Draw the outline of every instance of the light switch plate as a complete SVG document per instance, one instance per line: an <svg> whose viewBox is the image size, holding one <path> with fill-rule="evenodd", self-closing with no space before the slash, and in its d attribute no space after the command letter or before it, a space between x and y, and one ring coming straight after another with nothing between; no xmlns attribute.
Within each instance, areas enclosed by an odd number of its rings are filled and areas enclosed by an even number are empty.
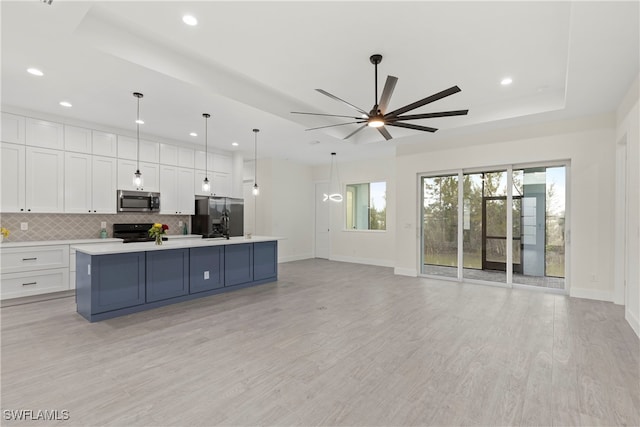
<svg viewBox="0 0 640 427"><path fill-rule="evenodd" d="M183 225L183 221L179 221L178 224L179 227L182 227Z"/></svg>
<svg viewBox="0 0 640 427"><path fill-rule="evenodd" d="M208 280L209 278L209 271L204 271L204 280Z"/></svg>
<svg viewBox="0 0 640 427"><path fill-rule="evenodd" d="M102 230L103 229L106 229L106 221L102 221L100 226Z"/></svg>
<svg viewBox="0 0 640 427"><path fill-rule="evenodd" d="M28 222L21 222L20 224L20 228L23 232L24 231L28 230Z"/></svg>

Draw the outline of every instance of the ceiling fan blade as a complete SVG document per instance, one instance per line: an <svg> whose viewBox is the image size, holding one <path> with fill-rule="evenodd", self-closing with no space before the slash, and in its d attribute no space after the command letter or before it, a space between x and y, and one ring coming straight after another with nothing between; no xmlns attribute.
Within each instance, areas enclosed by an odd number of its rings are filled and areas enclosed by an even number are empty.
<svg viewBox="0 0 640 427"><path fill-rule="evenodd" d="M386 130L384 126L382 127L378 127L377 130L383 135L386 140L391 140L392 138L391 134Z"/></svg>
<svg viewBox="0 0 640 427"><path fill-rule="evenodd" d="M306 129L304 130L310 131L308 130L313 130L325 128L340 126L351 124L359 124L364 122L362 121L355 121L357 122L352 122L337 124L333 125L323 126Z"/></svg>
<svg viewBox="0 0 640 427"><path fill-rule="evenodd" d="M395 122L391 123L387 123L388 126L393 126L405 128L430 132L435 132L439 129L434 128L416 125L405 123L398 122Z"/></svg>
<svg viewBox="0 0 640 427"><path fill-rule="evenodd" d="M412 115L400 116L393 118L399 121L410 120L431 118L442 117L454 116L465 115L468 113L468 110L455 110L457 111L452 111L429 113L420 114Z"/></svg>
<svg viewBox="0 0 640 427"><path fill-rule="evenodd" d="M427 104L438 100L456 93L462 91L457 85L430 96L400 108L384 115L386 119L389 116L399 116L399 115Z"/></svg>
<svg viewBox="0 0 640 427"><path fill-rule="evenodd" d="M368 126L365 124L363 125L354 131L350 133L350 134L343 138L343 140L345 140L349 138L358 132Z"/></svg>
<svg viewBox="0 0 640 427"><path fill-rule="evenodd" d="M390 99L393 93L396 84L399 78L392 76L388 75L386 80L385 85L382 92L378 106L378 109L384 114L387 108Z"/></svg>
<svg viewBox="0 0 640 427"><path fill-rule="evenodd" d="M368 113L362 109L329 93L321 89L316 89L316 92L317 91L335 100L336 100L365 115L368 116Z"/></svg>
<svg viewBox="0 0 640 427"><path fill-rule="evenodd" d="M294 112L296 111L290 113L295 114L312 115L323 116L336 117L347 118L356 119L360 119L363 117L353 116L337 115L320 113L302 112Z"/></svg>

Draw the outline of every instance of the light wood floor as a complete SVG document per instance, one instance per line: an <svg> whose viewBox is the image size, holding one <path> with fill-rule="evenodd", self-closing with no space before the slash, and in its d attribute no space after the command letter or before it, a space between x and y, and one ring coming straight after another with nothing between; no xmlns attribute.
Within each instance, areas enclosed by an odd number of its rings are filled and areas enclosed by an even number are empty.
<svg viewBox="0 0 640 427"><path fill-rule="evenodd" d="M2 324L1 409L46 409L69 410L70 420L56 425L175 426L224 425L640 425L640 342L624 320L621 306L543 293L396 276L387 268L314 260L280 264L280 282L91 324L75 313L74 297L0 308ZM3 425L50 425L41 421L25 424L2 421Z"/></svg>

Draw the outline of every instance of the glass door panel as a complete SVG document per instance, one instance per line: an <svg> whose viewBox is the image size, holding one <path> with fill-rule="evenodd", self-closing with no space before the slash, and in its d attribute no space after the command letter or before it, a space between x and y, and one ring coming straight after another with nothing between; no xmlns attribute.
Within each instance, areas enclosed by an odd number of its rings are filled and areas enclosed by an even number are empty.
<svg viewBox="0 0 640 427"><path fill-rule="evenodd" d="M463 253L464 267L463 274L465 278L488 281L506 282L506 171L491 171L493 172L471 173L464 174L464 187L465 214L463 238Z"/></svg>
<svg viewBox="0 0 640 427"><path fill-rule="evenodd" d="M513 283L564 289L564 264L565 260L564 227L565 197L565 166L559 167L539 167L514 170L514 188L516 180L520 183L518 189L521 195L520 219L521 225L521 267L517 272L514 265ZM514 222L516 213L514 204Z"/></svg>
<svg viewBox="0 0 640 427"><path fill-rule="evenodd" d="M422 182L423 207L422 212L422 258L423 262L422 273L426 274L457 278L458 226L458 175L450 175L449 176L423 177Z"/></svg>

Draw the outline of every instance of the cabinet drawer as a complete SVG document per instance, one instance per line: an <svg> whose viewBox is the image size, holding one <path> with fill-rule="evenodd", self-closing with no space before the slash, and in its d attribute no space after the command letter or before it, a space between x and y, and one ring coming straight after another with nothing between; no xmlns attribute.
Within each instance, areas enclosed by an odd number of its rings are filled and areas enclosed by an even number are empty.
<svg viewBox="0 0 640 427"><path fill-rule="evenodd" d="M2 274L1 278L2 282L0 297L3 299L20 297L67 290L69 289L69 275L67 267L59 269L43 270L29 272Z"/></svg>
<svg viewBox="0 0 640 427"><path fill-rule="evenodd" d="M56 268L69 267L69 245L60 245L58 246L35 247L13 248L2 248L1 271L4 274Z"/></svg>

